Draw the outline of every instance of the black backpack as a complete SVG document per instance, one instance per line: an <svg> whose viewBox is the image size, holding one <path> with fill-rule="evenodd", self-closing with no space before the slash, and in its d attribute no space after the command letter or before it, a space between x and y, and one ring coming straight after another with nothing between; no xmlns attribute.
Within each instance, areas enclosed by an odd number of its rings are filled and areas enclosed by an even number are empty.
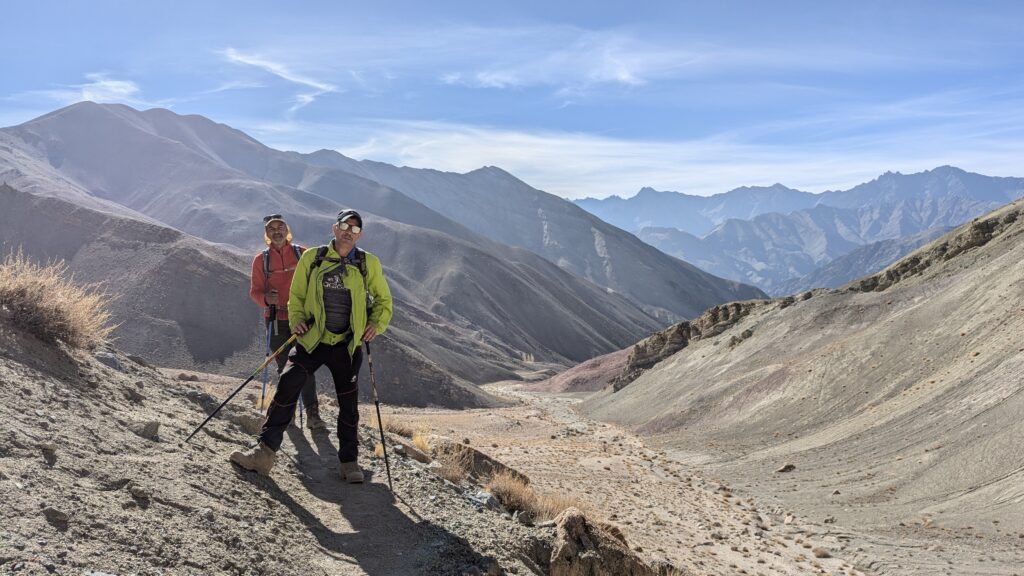
<svg viewBox="0 0 1024 576"><path fill-rule="evenodd" d="M369 292L367 284L367 273L365 253L366 252L356 246L354 249L355 254L353 260L349 260L346 256L341 259L343 264L350 262L358 267L362 277L364 285L364 292L366 293L367 305L368 309L372 305L373 299ZM326 258L329 247L328 245L323 245L318 248L313 262L307 274L307 285L314 270L318 268Z"/></svg>

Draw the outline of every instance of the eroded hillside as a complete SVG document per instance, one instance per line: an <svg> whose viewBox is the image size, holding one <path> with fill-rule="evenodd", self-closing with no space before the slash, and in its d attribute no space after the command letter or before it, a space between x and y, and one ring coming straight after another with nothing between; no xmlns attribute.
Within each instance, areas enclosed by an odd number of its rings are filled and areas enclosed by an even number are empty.
<svg viewBox="0 0 1024 576"><path fill-rule="evenodd" d="M586 403L586 413L640 430L678 456L801 512L844 528L885 535L883 541L907 540L930 550L929 558L912 560L913 549L893 549L878 566L888 573L918 573L926 567L958 567L957 573L986 573L985 565L1008 567L1024 561L1019 543L1024 536L1024 457L1019 440L1024 431L1024 230L1024 202L1019 201L961 227L876 274L838 290L816 292L758 307L716 336L695 341L669 355L619 391L610 386Z"/></svg>

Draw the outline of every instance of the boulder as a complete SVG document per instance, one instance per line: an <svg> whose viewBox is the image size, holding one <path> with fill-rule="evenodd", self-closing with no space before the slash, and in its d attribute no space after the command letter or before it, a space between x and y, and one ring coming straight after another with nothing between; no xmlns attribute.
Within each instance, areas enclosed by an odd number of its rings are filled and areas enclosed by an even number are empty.
<svg viewBox="0 0 1024 576"><path fill-rule="evenodd" d="M556 517L556 534L551 556L549 572L550 576L657 576L658 572L643 561L621 541L588 519L580 510L570 507Z"/></svg>

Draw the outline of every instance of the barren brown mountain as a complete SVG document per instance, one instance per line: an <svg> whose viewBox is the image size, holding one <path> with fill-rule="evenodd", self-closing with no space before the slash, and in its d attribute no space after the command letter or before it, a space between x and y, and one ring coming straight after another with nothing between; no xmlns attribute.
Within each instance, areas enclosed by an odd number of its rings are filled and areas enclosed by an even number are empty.
<svg viewBox="0 0 1024 576"><path fill-rule="evenodd" d="M792 298L742 305L746 312L700 338L682 339L662 356L649 358L639 376L606 388L584 403L586 414L636 429L671 456L742 488L741 492L769 498L796 517L825 523L850 537L854 560L881 573L1010 574L1024 564L1024 454L1020 440L1024 426L1024 201L1018 201L954 230L879 273L837 290L822 290ZM648 344L633 351L634 361L656 348Z"/></svg>

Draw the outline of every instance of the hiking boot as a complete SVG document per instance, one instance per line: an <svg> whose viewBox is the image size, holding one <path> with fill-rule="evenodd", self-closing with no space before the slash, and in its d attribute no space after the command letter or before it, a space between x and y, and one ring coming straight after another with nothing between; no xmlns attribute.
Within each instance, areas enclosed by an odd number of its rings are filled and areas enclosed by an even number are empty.
<svg viewBox="0 0 1024 576"><path fill-rule="evenodd" d="M306 419L306 427L314 432L328 432L328 427L326 421L322 420L317 410L316 409L308 411Z"/></svg>
<svg viewBox="0 0 1024 576"><path fill-rule="evenodd" d="M276 452L260 442L257 446L249 449L236 451L231 454L229 459L243 468L257 472L263 475L268 475L274 464L276 457Z"/></svg>
<svg viewBox="0 0 1024 576"><path fill-rule="evenodd" d="M342 462L340 465L341 476L344 481L351 484L360 483L364 483L364 475L356 462Z"/></svg>

